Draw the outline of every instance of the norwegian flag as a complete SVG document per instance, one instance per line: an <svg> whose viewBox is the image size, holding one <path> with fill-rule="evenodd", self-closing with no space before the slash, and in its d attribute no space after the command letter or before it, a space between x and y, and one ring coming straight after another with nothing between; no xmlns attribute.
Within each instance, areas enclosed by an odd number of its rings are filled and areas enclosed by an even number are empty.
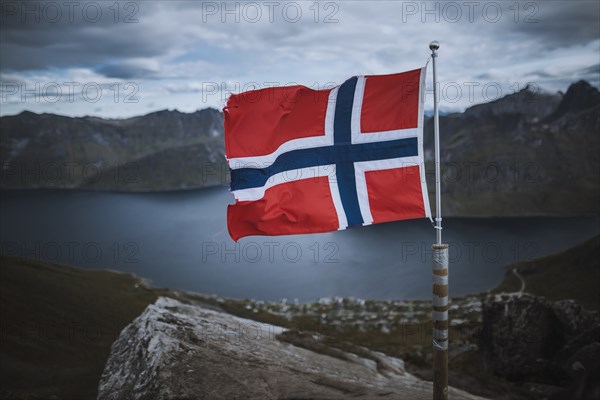
<svg viewBox="0 0 600 400"><path fill-rule="evenodd" d="M313 90L303 86L274 87L231 95L224 110L226 154L231 172L231 190L237 200L227 209L227 222L230 235L234 240L251 235L283 235L328 232L358 226L397 220L430 217L430 208L425 179L423 155L423 115L425 68L396 74L356 76L330 90Z"/></svg>

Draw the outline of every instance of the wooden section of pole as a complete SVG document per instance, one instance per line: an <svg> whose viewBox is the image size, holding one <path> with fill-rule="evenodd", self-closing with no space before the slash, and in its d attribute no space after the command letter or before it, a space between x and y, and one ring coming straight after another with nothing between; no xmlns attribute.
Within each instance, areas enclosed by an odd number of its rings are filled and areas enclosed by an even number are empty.
<svg viewBox="0 0 600 400"><path fill-rule="evenodd" d="M448 293L448 244L432 244L433 256L433 283L432 287L433 297L433 309L432 313L433 325L433 385L434 389L433 400L448 400Z"/></svg>

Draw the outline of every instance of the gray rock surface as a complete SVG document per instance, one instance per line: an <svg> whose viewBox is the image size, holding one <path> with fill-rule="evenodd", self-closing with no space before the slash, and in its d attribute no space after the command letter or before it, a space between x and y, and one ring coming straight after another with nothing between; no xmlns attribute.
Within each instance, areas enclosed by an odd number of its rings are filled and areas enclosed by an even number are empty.
<svg viewBox="0 0 600 400"><path fill-rule="evenodd" d="M432 385L405 372L402 361L377 353L373 353L375 361L352 354L340 358L314 352L276 339L276 335L284 332L283 328L247 320L198 305L190 305L168 298L161 298L123 330L114 344L99 385L99 400L181 399L340 399L391 399L430 400L432 395ZM451 388L450 395L453 400L473 400L482 398Z"/></svg>
<svg viewBox="0 0 600 400"><path fill-rule="evenodd" d="M595 315L585 310L572 301L553 302L525 293L490 295L483 303L483 322L480 346L483 368L488 371L513 381L530 382L534 381L554 385L567 386L574 380L585 380L580 386L587 386L586 377L600 373L599 363L592 362L600 347L600 325ZM600 389L597 383L594 390Z"/></svg>

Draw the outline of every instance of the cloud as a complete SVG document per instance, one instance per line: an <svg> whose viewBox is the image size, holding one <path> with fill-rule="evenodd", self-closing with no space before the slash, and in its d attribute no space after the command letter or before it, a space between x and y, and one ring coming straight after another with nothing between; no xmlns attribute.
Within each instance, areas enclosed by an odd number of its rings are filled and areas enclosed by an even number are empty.
<svg viewBox="0 0 600 400"><path fill-rule="evenodd" d="M597 65L600 49L598 20L600 15L598 3L582 1L506 2L397 2L379 1L327 2L276 2L269 6L263 2L198 2L180 1L118 2L118 13L113 2L79 2L72 16L63 9L62 17L50 22L46 2L11 2L17 7L29 7L24 19L21 10L2 8L0 32L1 78L29 82L35 79L78 80L82 85L90 81L103 83L133 81L140 86L140 104L129 104L125 107L107 105L87 109L88 114L101 107L103 113L117 112L134 114L151 106L158 108L220 106L221 99L205 102L201 95L207 83L225 83L227 90L250 83L299 83L316 88L341 82L351 75L387 73L423 66L429 56L428 43L433 39L441 40L439 79L445 82L461 84L477 82L482 86L493 80L507 90L512 85L523 85L532 80L550 90L565 89L570 80L585 79L598 83L598 70L589 66ZM461 109L483 99L480 92L475 98L441 106ZM95 20L94 7L101 7L101 17ZM82 104L72 110L83 110L87 105Z"/></svg>
<svg viewBox="0 0 600 400"><path fill-rule="evenodd" d="M103 65L100 66L95 69L96 72L108 78L114 78L127 80L136 79L141 79L157 77L160 69L159 65L154 59L140 59L136 60L126 60L122 62Z"/></svg>
<svg viewBox="0 0 600 400"><path fill-rule="evenodd" d="M585 44L600 38L600 3L595 1L563 1L551 2L546 1L542 2L521 3L523 7L519 15L522 22L513 24L515 30L537 39L537 50L544 50Z"/></svg>

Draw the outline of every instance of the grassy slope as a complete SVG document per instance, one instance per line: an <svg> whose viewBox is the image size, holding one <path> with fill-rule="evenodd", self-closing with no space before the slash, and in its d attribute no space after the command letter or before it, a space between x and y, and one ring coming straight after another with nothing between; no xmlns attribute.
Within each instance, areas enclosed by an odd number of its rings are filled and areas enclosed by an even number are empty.
<svg viewBox="0 0 600 400"><path fill-rule="evenodd" d="M2 325L0 341L0 396L71 399L95 399L97 385L112 343L123 327L140 314L147 305L155 301L160 291L146 288L139 280L130 275L101 270L86 270L43 262L11 258L2 256L0 271L0 314Z"/></svg>
<svg viewBox="0 0 600 400"><path fill-rule="evenodd" d="M431 379L429 363L425 357L430 351L430 339L414 332L409 335L396 329L390 334L373 331L365 333L352 330L336 331L327 326L319 326L316 319L306 316L296 317L291 321L263 311L256 314L246 308L244 302L232 300L219 302L212 298L189 294L183 295L164 290L147 288L137 279L129 275L99 270L87 270L42 262L2 257L0 271L0 320L2 324L0 340L0 398L4 395L36 394L32 398L95 399L97 384L112 343L124 326L131 321L159 296L165 294L187 300L214 305L236 315L301 330L321 332L330 351L342 350L356 353L356 346L363 346L404 358L413 372L425 379ZM519 291L520 283L510 270L517 267L527 283L526 291L555 300L573 298L589 309L600 309L597 287L600 271L597 254L600 249L600 235L587 242L562 253L511 266L504 281L495 291ZM529 398L520 389L509 383L480 372L477 351L469 351L451 361L451 385L495 399ZM428 321L423 322L428 333ZM471 334L476 336L477 328Z"/></svg>
<svg viewBox="0 0 600 400"><path fill-rule="evenodd" d="M509 266L504 280L493 292L514 292L519 290L520 283L516 276L512 273L512 269L518 269L526 284L525 291L536 295L543 296L551 300L574 299L585 308L589 310L600 310L600 292L598 288L600 281L600 236L596 236L588 241L561 253L551 255L526 262L521 262Z"/></svg>
<svg viewBox="0 0 600 400"><path fill-rule="evenodd" d="M139 280L130 275L100 270L89 270L37 261L3 257L0 269L0 319L3 327L0 342L0 399L7 395L18 398L95 399L98 382L110 350L110 346L124 326L131 321L160 295L168 295L184 301L193 301L215 306L233 314L294 329L317 332L324 336L324 346L313 350L327 353L342 350L360 354L358 345L409 359L413 362L427 364L422 355L414 357L416 351L427 353L430 340L415 332L410 333L394 330L391 335L373 331L366 333L353 330L336 331L327 326L319 325L315 318L306 316L295 317L292 321L266 312L254 313L246 308L244 302L233 300L217 301L213 298L190 294L183 294L144 287ZM430 327L423 330L430 333Z"/></svg>

